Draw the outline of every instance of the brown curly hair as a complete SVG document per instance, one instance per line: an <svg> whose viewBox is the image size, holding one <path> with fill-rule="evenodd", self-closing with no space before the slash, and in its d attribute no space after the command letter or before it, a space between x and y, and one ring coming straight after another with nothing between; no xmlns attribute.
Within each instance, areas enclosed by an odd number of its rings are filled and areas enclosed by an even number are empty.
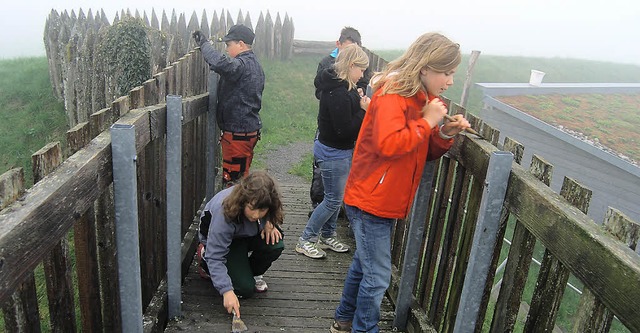
<svg viewBox="0 0 640 333"><path fill-rule="evenodd" d="M230 195L223 200L224 216L236 223L240 223L242 214L244 213L244 208L246 204L251 204L254 209L268 209L266 219L274 225L281 225L284 219L284 215L280 193L277 185L271 176L264 171L254 171L245 177L241 178L238 184L234 186Z"/></svg>

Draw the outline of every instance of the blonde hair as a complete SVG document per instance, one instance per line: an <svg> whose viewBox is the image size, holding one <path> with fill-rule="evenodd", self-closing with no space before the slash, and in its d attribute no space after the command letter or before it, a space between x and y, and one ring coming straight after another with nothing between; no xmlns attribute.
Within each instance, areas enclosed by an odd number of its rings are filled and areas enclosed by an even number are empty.
<svg viewBox="0 0 640 333"><path fill-rule="evenodd" d="M352 81L349 76L349 72L352 65L365 69L369 66L369 58L363 49L356 44L350 44L341 49L334 64L334 69L338 78L341 80L347 81L349 86L349 90L356 88L356 82Z"/></svg>
<svg viewBox="0 0 640 333"><path fill-rule="evenodd" d="M443 73L453 70L461 63L461 54L459 44L453 42L443 35L438 33L425 33L412 43L406 52L398 58L390 62L382 72L376 73L372 79L374 89L383 88L382 94L396 94L406 97L414 96L423 86L420 78L421 70L425 69L429 69L436 72Z"/></svg>

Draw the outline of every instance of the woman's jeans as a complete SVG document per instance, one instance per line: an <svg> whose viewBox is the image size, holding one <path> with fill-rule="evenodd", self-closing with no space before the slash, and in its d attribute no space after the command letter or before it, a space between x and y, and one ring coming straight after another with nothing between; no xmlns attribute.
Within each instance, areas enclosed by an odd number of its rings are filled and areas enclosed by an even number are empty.
<svg viewBox="0 0 640 333"><path fill-rule="evenodd" d="M391 272L391 234L396 219L383 218L370 214L355 207L346 205L346 214L350 221L356 241L356 250L351 264L348 270L340 303L334 315L337 321L352 322L353 332L379 332L378 325L380 318L380 307L385 292L390 284Z"/></svg>
<svg viewBox="0 0 640 333"><path fill-rule="evenodd" d="M324 199L314 210L300 238L300 241L307 241L316 242L320 233L323 238L334 237L336 234L337 220L343 199L345 186L351 165L351 158L346 159L330 160L318 160L318 164L321 171L322 180L324 188Z"/></svg>

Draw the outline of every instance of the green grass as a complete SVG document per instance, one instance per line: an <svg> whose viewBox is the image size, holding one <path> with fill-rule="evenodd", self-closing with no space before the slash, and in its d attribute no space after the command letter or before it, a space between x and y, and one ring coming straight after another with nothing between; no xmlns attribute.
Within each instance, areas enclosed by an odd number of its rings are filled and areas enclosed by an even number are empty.
<svg viewBox="0 0 640 333"><path fill-rule="evenodd" d="M48 143L54 141L60 141L64 148L65 133L67 129L67 123L63 104L53 97L51 86L49 79L47 58L42 57L24 58L0 61L0 120L0 134L0 174L14 167L24 167L26 187L29 187L33 182L33 177L31 169L31 155Z"/></svg>
<svg viewBox="0 0 640 333"><path fill-rule="evenodd" d="M316 120L318 109L318 101L315 97L313 81L318 63L322 56L301 55L290 61L260 60L266 75L266 81L262 107L260 115L263 122L262 137L255 150L256 157L255 164L256 168L264 168L266 154L284 145L295 142L312 142L317 124Z"/></svg>
<svg viewBox="0 0 640 333"><path fill-rule="evenodd" d="M15 167L24 167L28 185L32 183L30 155L51 141L61 141L64 147L64 135L67 125L62 103L53 98L49 80L46 57L0 60L0 139L0 173ZM266 155L284 145L300 141L312 142L315 130L318 102L314 95L313 80L318 62L322 56L297 56L293 60L282 62L261 59L266 75L266 84L261 115L264 124L262 139L256 149L255 167L263 168ZM530 68L546 71L545 82L636 82L640 74L640 66L616 64L583 60L538 58L508 57L481 55L476 65L473 82L528 82ZM455 78L456 84L445 94L455 102L459 101L468 60L465 56ZM566 309L559 317L558 326L571 327L571 319L577 296L571 296L572 291L566 291ZM291 168L290 172L310 179L311 151L302 156L302 160ZM470 112L477 113L481 106L481 90L472 86L468 108ZM530 300L534 285L537 268L532 267L523 299ZM401 54L399 50L375 51L389 61ZM626 332L615 320L612 332ZM41 316L46 319L46 306L42 305ZM536 258L541 258L541 249L536 249ZM39 298L46 303L40 286ZM518 323L515 331L522 331L522 323ZM571 100L566 100L568 107L576 103ZM600 126L608 128L611 124L603 122ZM507 245L503 251L502 258L506 257ZM0 321L0 333L5 328ZM49 331L46 322L43 329ZM491 319L492 312L486 316Z"/></svg>

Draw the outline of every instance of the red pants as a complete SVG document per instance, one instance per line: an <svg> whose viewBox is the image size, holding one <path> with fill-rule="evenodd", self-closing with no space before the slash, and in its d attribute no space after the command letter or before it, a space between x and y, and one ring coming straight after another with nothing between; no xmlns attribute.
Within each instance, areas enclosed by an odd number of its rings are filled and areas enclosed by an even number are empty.
<svg viewBox="0 0 640 333"><path fill-rule="evenodd" d="M248 133L234 133L224 131L220 139L223 162L223 183L226 185L231 185L237 180L248 174L253 157L253 151L255 146L260 138L259 131Z"/></svg>

